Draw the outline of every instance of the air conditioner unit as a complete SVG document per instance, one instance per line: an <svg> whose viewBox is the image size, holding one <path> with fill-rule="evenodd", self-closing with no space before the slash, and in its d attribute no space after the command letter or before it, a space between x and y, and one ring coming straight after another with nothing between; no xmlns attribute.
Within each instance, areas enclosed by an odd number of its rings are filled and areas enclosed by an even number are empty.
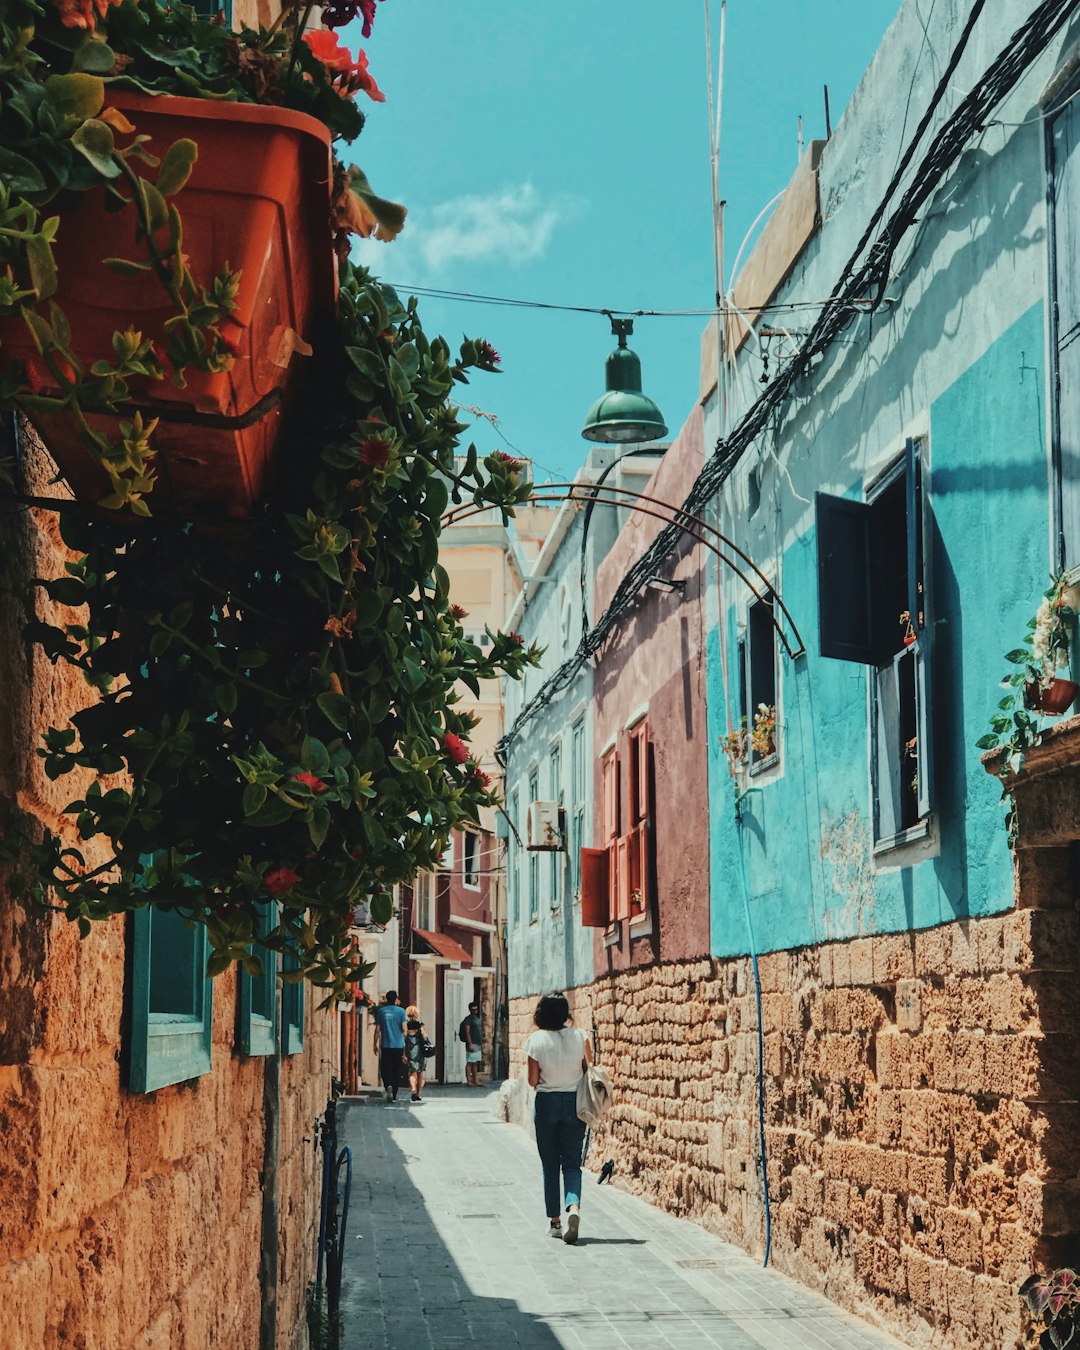
<svg viewBox="0 0 1080 1350"><path fill-rule="evenodd" d="M528 811L527 825L528 851L560 851L564 850L563 811L557 802L544 801L530 803Z"/></svg>

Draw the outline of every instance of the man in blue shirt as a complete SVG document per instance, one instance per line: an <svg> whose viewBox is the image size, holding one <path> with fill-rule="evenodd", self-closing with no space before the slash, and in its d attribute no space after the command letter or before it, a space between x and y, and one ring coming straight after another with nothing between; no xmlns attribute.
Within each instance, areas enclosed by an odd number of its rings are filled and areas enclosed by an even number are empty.
<svg viewBox="0 0 1080 1350"><path fill-rule="evenodd" d="M375 1047L379 1057L381 1077L388 1102L397 1100L405 1041L404 1035L407 1018L405 1012L398 1004L397 990L390 990L385 994L383 1003L375 1011Z"/></svg>

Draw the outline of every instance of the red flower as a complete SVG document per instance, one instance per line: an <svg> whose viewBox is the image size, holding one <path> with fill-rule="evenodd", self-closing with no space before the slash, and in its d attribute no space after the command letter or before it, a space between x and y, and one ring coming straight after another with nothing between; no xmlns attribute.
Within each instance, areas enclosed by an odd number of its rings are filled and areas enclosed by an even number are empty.
<svg viewBox="0 0 1080 1350"><path fill-rule="evenodd" d="M369 468L383 468L389 459L390 447L386 441L376 438L371 438L363 441L360 447L360 461Z"/></svg>
<svg viewBox="0 0 1080 1350"><path fill-rule="evenodd" d="M32 394L40 394L45 388L54 389L58 386L56 378L41 356L32 353L24 359L25 379ZM76 375L69 361L59 352L54 351L52 360L60 375L69 386L76 382Z"/></svg>
<svg viewBox="0 0 1080 1350"><path fill-rule="evenodd" d="M501 357L497 350L486 340L479 340L478 345L478 365L484 369L493 369L501 363Z"/></svg>
<svg viewBox="0 0 1080 1350"><path fill-rule="evenodd" d="M460 765L466 763L469 757L469 753L467 745L462 739L453 733L447 732L442 738L442 745L446 753L453 763Z"/></svg>
<svg viewBox="0 0 1080 1350"><path fill-rule="evenodd" d="M95 10L97 16L104 18L110 6L121 3L123 0L55 0L60 13L61 22L64 26L92 30L96 27Z"/></svg>
<svg viewBox="0 0 1080 1350"><path fill-rule="evenodd" d="M490 790L491 786L491 777L477 766L473 771L473 775L477 780L482 790L486 792Z"/></svg>
<svg viewBox="0 0 1080 1350"><path fill-rule="evenodd" d="M355 61L347 48L341 46L336 32L324 28L304 32L304 39L315 56L323 63L332 81L338 82L340 92L347 97L358 89L363 89L373 101L384 102L385 97L368 71L368 60L364 51L358 51Z"/></svg>
<svg viewBox="0 0 1080 1350"><path fill-rule="evenodd" d="M297 774L293 775L293 781L298 782L308 787L314 795L319 795L325 792L327 785L318 777L309 771L304 770Z"/></svg>
<svg viewBox="0 0 1080 1350"><path fill-rule="evenodd" d="M451 615L457 620L461 620L468 617L468 611L464 609L461 605L455 603L451 605L450 610Z"/></svg>
<svg viewBox="0 0 1080 1350"><path fill-rule="evenodd" d="M266 890L272 897L277 897L290 891L300 882L301 878L295 870L287 867L281 867L267 873L263 879Z"/></svg>
<svg viewBox="0 0 1080 1350"><path fill-rule="evenodd" d="M524 646L524 639L517 633L513 631L509 631L503 635L513 643L519 646Z"/></svg>

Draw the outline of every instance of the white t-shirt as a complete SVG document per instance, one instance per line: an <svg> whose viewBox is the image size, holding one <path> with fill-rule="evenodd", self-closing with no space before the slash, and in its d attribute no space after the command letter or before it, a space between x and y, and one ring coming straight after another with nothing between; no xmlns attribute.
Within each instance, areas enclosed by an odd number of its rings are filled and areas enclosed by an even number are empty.
<svg viewBox="0 0 1080 1350"><path fill-rule="evenodd" d="M528 1056L537 1061L540 1067L540 1080L536 1090L540 1092L562 1092L575 1091L582 1076L582 1061L585 1054L586 1037L583 1031L569 1026L558 1031L546 1030L536 1030L526 1040L525 1049Z"/></svg>

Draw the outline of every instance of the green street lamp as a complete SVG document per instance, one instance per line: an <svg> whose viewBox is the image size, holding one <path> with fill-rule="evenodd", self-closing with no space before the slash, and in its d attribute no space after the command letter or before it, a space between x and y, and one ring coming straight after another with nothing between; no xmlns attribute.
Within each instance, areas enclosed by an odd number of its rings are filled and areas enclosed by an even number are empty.
<svg viewBox="0 0 1080 1350"><path fill-rule="evenodd" d="M642 393L640 359L626 344L626 339L633 331L633 319L612 319L612 331L618 338L618 347L607 356L605 367L606 392L589 409L582 432L583 437L591 441L611 443L639 443L663 438L668 430L662 414L656 404Z"/></svg>

